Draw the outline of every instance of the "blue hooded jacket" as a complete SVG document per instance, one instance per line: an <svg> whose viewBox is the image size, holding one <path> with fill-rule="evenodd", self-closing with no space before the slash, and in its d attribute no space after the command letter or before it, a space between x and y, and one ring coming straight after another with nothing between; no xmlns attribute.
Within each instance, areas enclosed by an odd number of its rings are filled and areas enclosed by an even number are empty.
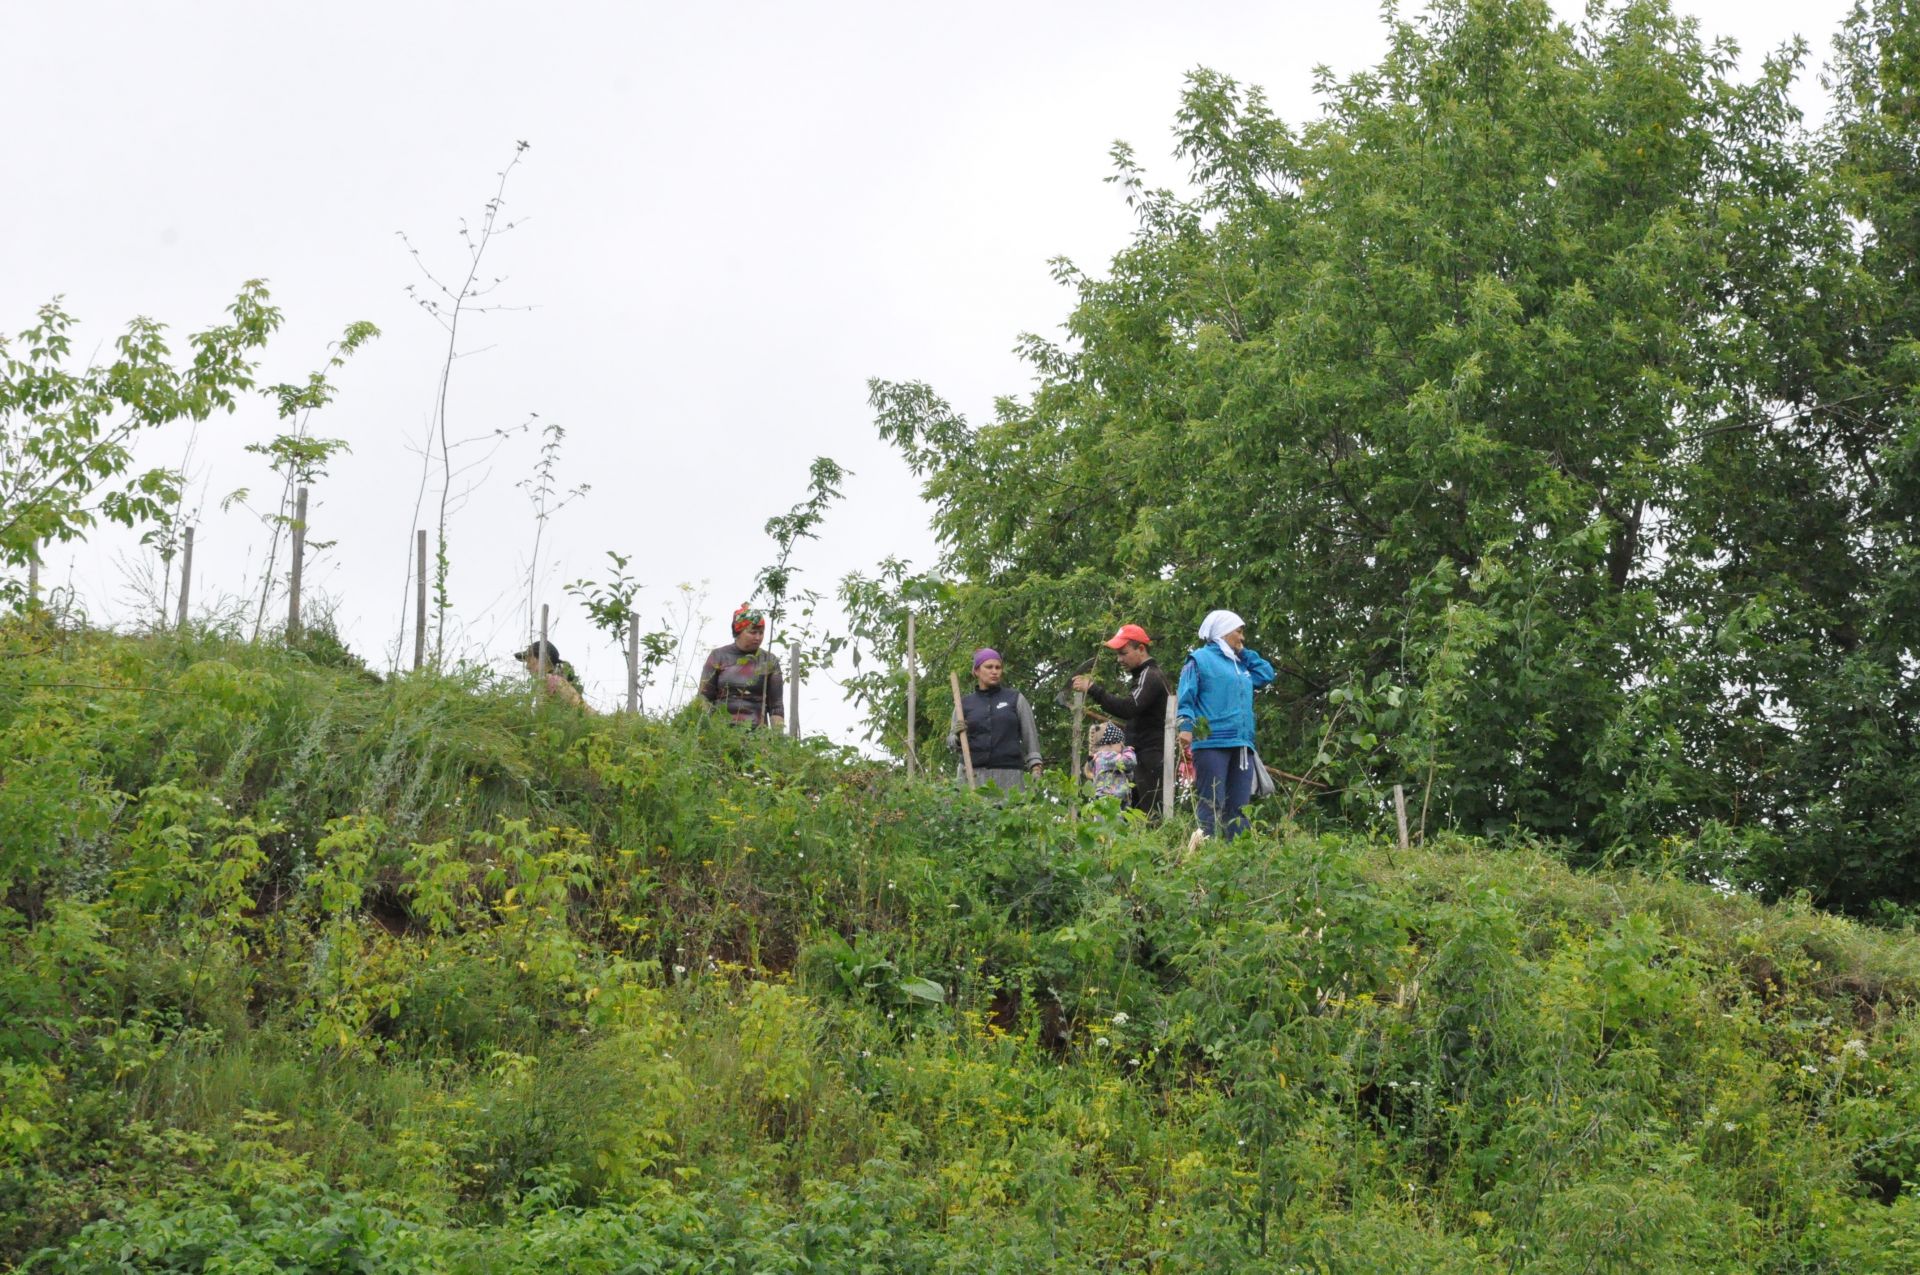
<svg viewBox="0 0 1920 1275"><path fill-rule="evenodd" d="M1210 643L1191 652L1179 677L1177 711L1179 730L1193 730L1196 719L1204 719L1208 728L1207 738L1195 738L1193 748L1254 747L1253 691L1271 682L1275 672L1269 663L1252 649L1244 649L1237 660L1229 658L1217 643Z"/></svg>

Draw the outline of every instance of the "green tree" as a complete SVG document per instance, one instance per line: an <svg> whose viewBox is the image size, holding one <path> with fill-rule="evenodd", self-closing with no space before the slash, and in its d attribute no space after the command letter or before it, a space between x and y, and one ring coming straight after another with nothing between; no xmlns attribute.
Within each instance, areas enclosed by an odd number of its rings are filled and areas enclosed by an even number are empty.
<svg viewBox="0 0 1920 1275"><path fill-rule="evenodd" d="M1210 607L1238 609L1281 676L1262 707L1264 748L1276 765L1331 771L1350 813L1376 818L1385 785L1408 783L1429 820L1479 832L1518 827L1562 838L1581 856L1636 853L1662 834L1706 832L1718 851L1698 869L1776 891L1800 885L1847 903L1836 868L1865 824L1886 814L1912 758L1883 767L1836 824L1809 817L1854 757L1881 746L1913 660L1834 661L1841 640L1862 641L1867 582L1898 556L1897 509L1877 529L1856 520L1891 437L1848 425L1864 387L1847 370L1857 307L1890 290L1856 251L1848 193L1788 101L1801 49L1772 56L1750 83L1732 78L1733 53L1652 0L1558 21L1544 0L1443 0L1418 20L1392 19L1383 62L1347 79L1321 75L1322 115L1297 129L1274 117L1262 93L1209 70L1191 74L1174 130L1192 193L1154 189L1122 145L1113 179L1138 216L1138 232L1103 277L1055 264L1076 298L1063 344L1025 338L1037 385L976 429L921 384L873 384L879 427L923 477L954 590L952 624L998 634L1046 681L1080 661L1117 619L1139 620L1174 645ZM1852 687L1842 719L1822 725L1838 677Z"/></svg>
<svg viewBox="0 0 1920 1275"><path fill-rule="evenodd" d="M176 361L164 325L148 318L135 318L114 342L115 357L104 365L70 366L72 317L57 298L39 309L37 321L11 341L0 336L0 539L0 563L23 567L44 543L78 540L103 519L129 527L146 527L148 539L162 533L178 499L180 477L173 469L137 467L132 449L138 434L181 420L204 420L219 410L230 412L255 384L256 356L282 320L262 280L246 282L228 310L228 320L188 337L189 360Z"/></svg>

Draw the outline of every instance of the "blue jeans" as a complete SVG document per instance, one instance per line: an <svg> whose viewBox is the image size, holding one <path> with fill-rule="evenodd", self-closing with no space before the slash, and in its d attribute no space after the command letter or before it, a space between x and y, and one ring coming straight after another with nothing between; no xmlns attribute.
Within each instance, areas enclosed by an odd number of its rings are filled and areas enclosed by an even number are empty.
<svg viewBox="0 0 1920 1275"><path fill-rule="evenodd" d="M1251 796L1253 781L1251 750L1244 747L1212 748L1194 747L1192 753L1195 775L1199 823L1206 834L1230 841L1249 825L1243 810Z"/></svg>

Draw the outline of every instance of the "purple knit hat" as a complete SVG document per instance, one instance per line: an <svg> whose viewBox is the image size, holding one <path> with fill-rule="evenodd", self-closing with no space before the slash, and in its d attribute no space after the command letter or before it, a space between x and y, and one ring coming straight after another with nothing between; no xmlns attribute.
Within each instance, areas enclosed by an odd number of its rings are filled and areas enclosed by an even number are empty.
<svg viewBox="0 0 1920 1275"><path fill-rule="evenodd" d="M977 671L982 664L990 660L1004 662L999 652L990 648L983 647L975 651L972 658L972 668Z"/></svg>

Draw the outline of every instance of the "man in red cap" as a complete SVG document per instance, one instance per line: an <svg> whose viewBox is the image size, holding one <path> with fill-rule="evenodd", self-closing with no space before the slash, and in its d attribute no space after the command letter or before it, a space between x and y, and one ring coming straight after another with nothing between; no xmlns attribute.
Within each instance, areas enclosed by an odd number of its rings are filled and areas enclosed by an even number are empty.
<svg viewBox="0 0 1920 1275"><path fill-rule="evenodd" d="M1152 816L1158 815L1161 801L1164 728L1169 692L1165 677L1148 650L1152 638L1138 624L1125 624L1104 644L1116 652L1131 681L1131 693L1121 694L1105 691L1088 674L1073 678L1073 689L1086 692L1101 710L1123 723L1126 744L1135 750L1137 761L1130 805Z"/></svg>

